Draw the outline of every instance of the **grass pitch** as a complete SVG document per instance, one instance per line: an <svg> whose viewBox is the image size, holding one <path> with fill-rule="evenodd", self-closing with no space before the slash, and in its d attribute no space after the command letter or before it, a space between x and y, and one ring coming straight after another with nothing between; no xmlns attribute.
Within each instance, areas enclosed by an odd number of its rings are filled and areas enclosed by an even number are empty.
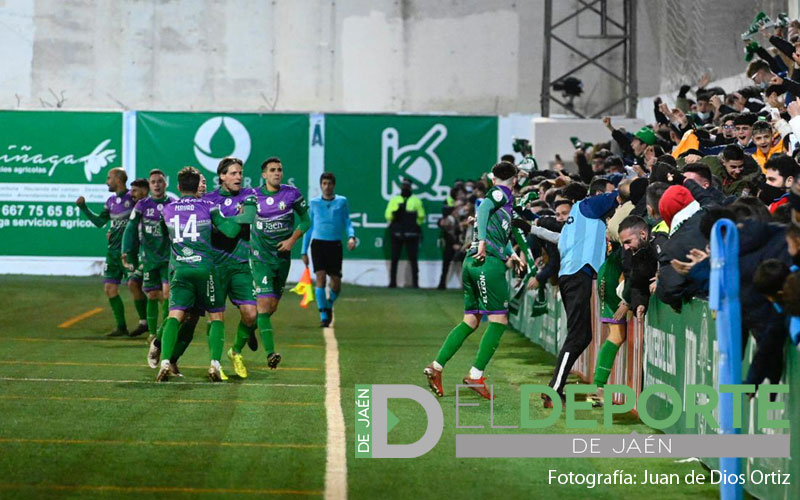
<svg viewBox="0 0 800 500"><path fill-rule="evenodd" d="M0 498L137 498L320 497L324 495L326 462L325 345L315 309L301 310L297 296L287 295L273 320L282 364L276 372L266 369L264 352L244 351L251 377L222 384L206 383L208 352L203 321L180 364L185 378L165 384L152 383L155 372L146 366L146 345L143 339L104 339L113 324L99 278L69 278L5 276L0 278L3 301L0 317ZM706 474L700 463L680 463L667 459L455 459L455 386L472 364L483 327L469 339L445 370L444 432L438 446L418 459L371 460L354 458L354 384L426 384L421 370L433 358L447 333L461 318L461 293L453 292L372 289L345 285L336 307L336 337L339 344L342 404L347 432L347 478L349 498L580 498L717 497L715 485L633 486L548 486L548 470L582 473L624 471L641 475L645 471L684 475L693 470ZM486 373L498 393L494 408L495 425L519 424L519 384L548 383L555 358L509 329ZM424 433L424 412L413 402L391 401L390 408L401 420L389 435L390 443L412 443ZM460 425L485 425L478 432L537 432L533 430L489 430L488 403L477 408L460 408ZM617 419L614 432L648 434L654 431L631 418ZM239 312L228 307L226 351L233 339ZM64 329L57 326L99 306L105 309ZM135 324L135 310L126 289L122 294L130 326ZM601 410L579 412L579 418L602 418ZM478 397L464 391L461 402L479 402ZM565 432L563 415L558 425L545 432ZM231 364L223 358L225 373L233 375Z"/></svg>

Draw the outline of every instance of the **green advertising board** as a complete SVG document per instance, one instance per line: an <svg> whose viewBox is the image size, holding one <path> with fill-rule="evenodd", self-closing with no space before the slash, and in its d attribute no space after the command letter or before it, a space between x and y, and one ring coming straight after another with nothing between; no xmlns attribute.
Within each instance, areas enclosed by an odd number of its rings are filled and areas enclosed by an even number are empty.
<svg viewBox="0 0 800 500"><path fill-rule="evenodd" d="M719 355L714 317L706 301L694 300L684 305L679 314L663 303L652 297L648 310L645 338L644 386L661 383L674 387L685 402L687 385L700 384L719 387ZM760 484L749 482L744 488L757 498L798 498L800 494L800 484L794 480L800 473L798 462L788 458L759 457L742 459L742 470L749 478L752 471L792 473L792 485ZM797 388L797 351L793 345L789 344L786 351L786 360L775 360L784 363L784 373L780 384L790 384L791 394L778 394L776 399L784 404L784 410L769 410L770 419L789 419L794 430L793 437L800 422L800 392ZM777 434L790 433L790 429L762 429L756 419L758 398L743 398L742 433L751 434ZM699 413L692 423L680 418L672 427L664 429L664 433L677 433L716 434L719 430L713 426ZM658 419L665 419L672 411L672 403L666 395L656 394L662 397L650 397L647 404L648 413ZM743 380L755 351L753 337L749 335L742 366ZM715 458L703 458L703 462L713 468L718 468L719 460ZM706 395L698 394L695 401L699 404L707 404ZM718 423L720 417L718 407L711 413ZM796 437L790 447L796 451Z"/></svg>
<svg viewBox="0 0 800 500"><path fill-rule="evenodd" d="M219 181L216 171L219 161L226 156L233 156L244 160L243 187L257 187L263 184L260 167L263 161L270 157L280 157L284 167L283 183L295 186L306 196L308 183L309 119L308 114L239 114L160 112L136 112L136 171L138 177L146 177L150 169L159 168L166 173L169 193L177 195L177 173L185 166L195 166L206 176L208 191L217 189ZM293 251L295 258L300 256L300 244Z"/></svg>
<svg viewBox="0 0 800 500"><path fill-rule="evenodd" d="M253 114L158 112L136 112L136 171L138 177L146 177L150 169L159 168L166 173L170 184L167 191L177 194L177 173L183 166L195 166L206 176L209 191L218 188L217 166L220 160L227 156L234 156L245 161L243 187L259 187L262 183L260 165L266 159L273 156L281 158L284 168L284 183L294 185L306 195L308 182L308 153L309 119L307 114Z"/></svg>
<svg viewBox="0 0 800 500"><path fill-rule="evenodd" d="M96 228L80 214L74 202L80 196L84 196L92 210L100 211L109 194L105 183L108 170L122 165L123 113L104 112L29 111L0 111L0 243L0 255L27 256L96 256L105 254L105 231Z"/></svg>
<svg viewBox="0 0 800 500"><path fill-rule="evenodd" d="M336 192L347 197L353 222L360 244L354 252L345 254L346 258L369 259L388 259L390 251L388 231L384 213L389 200L394 195L399 193L399 185L403 178L411 178L414 184L414 193L422 199L427 213L420 252L420 260L441 260L441 251L438 247L438 221L450 188L457 179L477 179L497 161L497 117L465 117L409 115L360 115L326 114L324 118L324 170L335 173L337 180Z"/></svg>

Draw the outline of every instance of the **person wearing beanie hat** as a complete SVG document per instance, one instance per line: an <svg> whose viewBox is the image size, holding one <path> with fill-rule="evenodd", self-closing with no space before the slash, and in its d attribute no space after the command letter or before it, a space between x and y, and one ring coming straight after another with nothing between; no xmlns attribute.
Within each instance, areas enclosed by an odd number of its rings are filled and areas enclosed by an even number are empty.
<svg viewBox="0 0 800 500"><path fill-rule="evenodd" d="M676 214L685 208L695 200L687 188L679 185L675 185L668 188L664 193L659 203L659 211L663 219L670 228L672 234L673 219Z"/></svg>
<svg viewBox="0 0 800 500"><path fill-rule="evenodd" d="M684 275L672 266L673 261L686 261L692 249L705 249L707 241L700 230L700 222L705 212L686 187L679 185L669 187L663 194L658 204L660 215L669 228L669 239L662 245L659 255L659 268L656 289L656 294L660 300L679 312L684 301L693 298L702 288L700 282L693 280L691 273Z"/></svg>

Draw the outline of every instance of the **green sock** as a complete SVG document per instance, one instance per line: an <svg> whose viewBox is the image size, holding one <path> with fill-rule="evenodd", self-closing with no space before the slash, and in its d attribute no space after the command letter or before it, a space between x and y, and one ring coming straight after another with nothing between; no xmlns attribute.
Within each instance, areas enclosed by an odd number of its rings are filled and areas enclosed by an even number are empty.
<svg viewBox="0 0 800 500"><path fill-rule="evenodd" d="M463 322L462 322L451 330L439 351L436 358L436 362L443 366L446 364L459 349L465 340L474 330L470 326Z"/></svg>
<svg viewBox="0 0 800 500"><path fill-rule="evenodd" d="M113 313L116 324L118 329L126 329L126 323L125 318L124 305L120 296L118 295L109 298L109 303Z"/></svg>
<svg viewBox="0 0 800 500"><path fill-rule="evenodd" d="M173 353L169 361L175 364L184 353L192 341L197 321L188 320L184 320L180 325L178 330L177 339Z"/></svg>
<svg viewBox="0 0 800 500"><path fill-rule="evenodd" d="M481 340L479 348L474 365L475 368L482 371L485 369L497 348L500 342L501 336L506 328L505 324L494 322L490 322Z"/></svg>
<svg viewBox="0 0 800 500"><path fill-rule="evenodd" d="M156 332L157 339L158 338L160 342L162 338L164 325L168 316L169 311L169 307L168 300L163 300L162 305L163 310L162 313L163 315L161 325ZM192 333L194 330L192 327Z"/></svg>
<svg viewBox="0 0 800 500"><path fill-rule="evenodd" d="M147 299L147 320L148 330L151 334L155 334L157 330L158 320L158 311L159 301L156 299Z"/></svg>
<svg viewBox="0 0 800 500"><path fill-rule="evenodd" d="M224 348L225 338L224 325L223 321L215 320L210 322L208 341L209 345L211 361L212 360L220 361Z"/></svg>
<svg viewBox="0 0 800 500"><path fill-rule="evenodd" d="M179 325L179 321L175 318L169 317L165 323L161 343L162 347L161 354L161 359L172 359L173 353L176 345Z"/></svg>
<svg viewBox="0 0 800 500"><path fill-rule="evenodd" d="M233 351L237 353L241 353L244 347L247 343L249 339L250 333L255 330L255 325L251 326L247 326L241 320L237 329L236 338L233 347Z"/></svg>
<svg viewBox="0 0 800 500"><path fill-rule="evenodd" d="M258 313L257 318L257 323L263 345L268 356L274 352L274 341L270 315L266 313Z"/></svg>
<svg viewBox="0 0 800 500"><path fill-rule="evenodd" d="M134 305L140 320L147 320L147 308L148 298L143 298L141 299L134 299Z"/></svg>
<svg viewBox="0 0 800 500"><path fill-rule="evenodd" d="M599 352L597 358L593 381L594 384L601 388L607 383L618 351L620 346L615 344L609 340L606 340L601 347Z"/></svg>

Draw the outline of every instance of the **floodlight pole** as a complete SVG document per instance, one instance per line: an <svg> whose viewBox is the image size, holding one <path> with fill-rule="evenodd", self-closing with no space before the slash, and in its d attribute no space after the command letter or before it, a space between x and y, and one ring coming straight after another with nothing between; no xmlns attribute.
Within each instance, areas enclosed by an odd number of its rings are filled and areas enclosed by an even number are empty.
<svg viewBox="0 0 800 500"><path fill-rule="evenodd" d="M608 103L599 103L602 107L589 117L596 119L620 104L624 104L626 117L635 117L637 99L636 62L636 0L577 0L577 6L571 13L557 21L553 22L553 0L545 0L543 62L541 98L540 108L542 117L550 117L550 101L556 102L573 114L583 118L583 114L565 107L561 100L553 96L551 87L554 82L571 75L589 65L595 66L621 85L622 99L611 98ZM553 40L557 42L570 53L579 56L583 61L553 80L551 76L552 46ZM568 24L576 27L574 38L607 41L599 52L589 55L566 40L568 36L556 32L559 28ZM585 12L596 14L600 24L599 35L580 35L577 16ZM613 70L598 61L609 53L622 50L622 67ZM621 3L623 10L623 19L619 21L608 14L608 2ZM609 34L609 24L616 28L615 31L623 34ZM559 6L568 5L560 2Z"/></svg>

